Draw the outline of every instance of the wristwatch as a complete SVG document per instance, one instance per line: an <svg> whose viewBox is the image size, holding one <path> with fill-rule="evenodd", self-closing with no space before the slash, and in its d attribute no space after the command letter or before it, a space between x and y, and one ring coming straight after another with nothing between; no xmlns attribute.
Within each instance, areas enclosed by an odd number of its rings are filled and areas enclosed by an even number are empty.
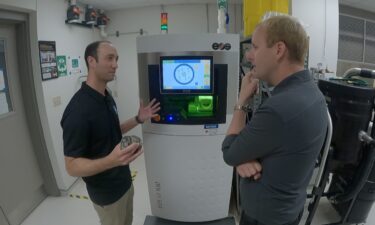
<svg viewBox="0 0 375 225"><path fill-rule="evenodd" d="M135 119L138 124L143 124L143 121L140 120L138 114L137 116L136 114Z"/></svg>
<svg viewBox="0 0 375 225"><path fill-rule="evenodd" d="M241 110L245 112L248 112L249 110L249 105L241 105L237 104L234 106L234 110Z"/></svg>

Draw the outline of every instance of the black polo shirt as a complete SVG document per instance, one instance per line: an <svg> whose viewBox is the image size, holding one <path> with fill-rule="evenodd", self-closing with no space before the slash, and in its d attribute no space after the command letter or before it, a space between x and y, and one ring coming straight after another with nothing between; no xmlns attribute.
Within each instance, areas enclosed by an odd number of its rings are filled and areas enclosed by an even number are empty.
<svg viewBox="0 0 375 225"><path fill-rule="evenodd" d="M72 98L64 111L61 123L63 131L64 151L64 155L70 157L79 158L98 159L107 156L121 140L122 136L120 126L116 105L111 95L106 91L104 96L83 82L81 88ZM93 202L99 205L107 205L115 202L125 194L131 185L131 178L129 166L127 165L113 168L92 176L87 177L83 177L90 197Z"/></svg>

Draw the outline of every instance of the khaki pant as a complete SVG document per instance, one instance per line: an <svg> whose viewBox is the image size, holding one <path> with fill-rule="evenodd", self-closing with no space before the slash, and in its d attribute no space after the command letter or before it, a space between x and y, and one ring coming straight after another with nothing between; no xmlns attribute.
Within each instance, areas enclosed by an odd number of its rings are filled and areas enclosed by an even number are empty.
<svg viewBox="0 0 375 225"><path fill-rule="evenodd" d="M103 206L97 205L93 203L95 209L100 219L101 225L130 225L132 224L133 216L133 206L134 188L132 184L131 186L127 192L116 202L112 204Z"/></svg>

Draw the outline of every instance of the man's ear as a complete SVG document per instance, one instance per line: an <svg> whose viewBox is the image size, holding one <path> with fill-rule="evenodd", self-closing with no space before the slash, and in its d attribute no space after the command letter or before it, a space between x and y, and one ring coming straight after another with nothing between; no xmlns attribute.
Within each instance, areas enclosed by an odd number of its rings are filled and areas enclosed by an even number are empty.
<svg viewBox="0 0 375 225"><path fill-rule="evenodd" d="M92 56L88 56L87 59L89 66L91 65L91 66L95 64L96 63L96 59Z"/></svg>
<svg viewBox="0 0 375 225"><path fill-rule="evenodd" d="M274 45L275 49L277 58L280 59L284 57L287 53L287 48L284 42L282 41L278 41L280 42L275 43L275 47Z"/></svg>

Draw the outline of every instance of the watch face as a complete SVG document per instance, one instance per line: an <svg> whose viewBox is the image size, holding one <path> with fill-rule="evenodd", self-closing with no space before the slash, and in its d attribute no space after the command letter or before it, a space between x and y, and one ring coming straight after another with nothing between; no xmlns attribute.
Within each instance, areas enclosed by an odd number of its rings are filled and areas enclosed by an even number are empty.
<svg viewBox="0 0 375 225"><path fill-rule="evenodd" d="M174 77L177 83L178 82L180 84L185 85L190 83L194 78L194 71L192 67L190 65L186 64L180 64L182 65L177 66L175 70L174 71Z"/></svg>
<svg viewBox="0 0 375 225"><path fill-rule="evenodd" d="M245 112L250 112L251 110L250 106L248 105L237 105L237 103L234 107L234 110L241 110Z"/></svg>

